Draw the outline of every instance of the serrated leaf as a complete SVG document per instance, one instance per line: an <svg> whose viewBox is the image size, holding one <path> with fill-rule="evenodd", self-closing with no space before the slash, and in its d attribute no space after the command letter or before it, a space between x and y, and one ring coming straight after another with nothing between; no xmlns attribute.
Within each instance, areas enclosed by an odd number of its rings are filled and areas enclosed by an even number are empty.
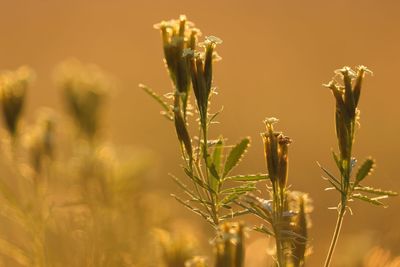
<svg viewBox="0 0 400 267"><path fill-rule="evenodd" d="M250 139L248 138L243 138L237 145L232 148L229 154L225 163L225 169L224 167L223 177L226 177L229 173L240 161L247 149L250 143Z"/></svg>
<svg viewBox="0 0 400 267"><path fill-rule="evenodd" d="M209 182L210 187L213 188L214 191L217 191L220 178L219 174L210 155L211 154L207 154L206 160L206 164L207 170L209 173L210 174L208 184Z"/></svg>
<svg viewBox="0 0 400 267"><path fill-rule="evenodd" d="M398 196L398 192L394 192L394 191L378 189L371 187L363 187L357 186L359 187L355 187L354 190L364 192L373 194L378 195L382 195L382 196L386 195L387 196Z"/></svg>
<svg viewBox="0 0 400 267"><path fill-rule="evenodd" d="M226 189L221 191L221 194L230 194L235 193L250 192L255 190L256 188L255 183L247 183L238 187L234 187Z"/></svg>
<svg viewBox="0 0 400 267"><path fill-rule="evenodd" d="M363 201L366 202L370 203L377 206L385 206L384 203L383 203L375 198L370 198L367 196L360 194L356 193L358 194L353 194L352 197Z"/></svg>
<svg viewBox="0 0 400 267"><path fill-rule="evenodd" d="M216 192L218 191L218 186L220 178L218 173L215 167L214 163L210 163L212 164L209 166L208 165L208 169L211 175L210 178L211 179L210 183L210 187Z"/></svg>
<svg viewBox="0 0 400 267"><path fill-rule="evenodd" d="M235 192L231 194L229 194L223 198L220 202L221 205L228 205L235 201L241 196L242 196L242 195L247 193L247 191L244 191L240 192Z"/></svg>
<svg viewBox="0 0 400 267"><path fill-rule="evenodd" d="M224 141L222 137L220 137L218 141L215 145L214 150L212 156L212 160L215 167L218 173L220 173L221 169L222 158L223 152Z"/></svg>
<svg viewBox="0 0 400 267"><path fill-rule="evenodd" d="M240 175L225 177L224 180L241 181L245 182L252 181L256 181L267 180L268 178L268 174L251 174L249 175Z"/></svg>
<svg viewBox="0 0 400 267"><path fill-rule="evenodd" d="M370 158L366 160L365 161L360 167L356 175L356 184L360 182L367 176L372 172L374 164L374 160Z"/></svg>

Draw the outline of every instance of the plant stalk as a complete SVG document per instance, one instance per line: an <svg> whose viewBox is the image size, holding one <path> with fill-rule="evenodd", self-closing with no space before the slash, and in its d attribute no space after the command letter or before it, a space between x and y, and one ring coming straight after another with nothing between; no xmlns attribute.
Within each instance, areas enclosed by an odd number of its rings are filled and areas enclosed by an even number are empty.
<svg viewBox="0 0 400 267"><path fill-rule="evenodd" d="M332 258L338 239L341 229L345 213L346 209L346 203L342 203L338 216L334 232L331 243L329 249L324 266L325 267L329 267L331 262Z"/></svg>

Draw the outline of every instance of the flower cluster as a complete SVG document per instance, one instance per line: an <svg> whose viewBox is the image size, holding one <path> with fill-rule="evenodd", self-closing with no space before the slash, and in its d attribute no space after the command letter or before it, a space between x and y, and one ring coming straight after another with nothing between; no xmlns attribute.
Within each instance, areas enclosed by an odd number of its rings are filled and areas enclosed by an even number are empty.
<svg viewBox="0 0 400 267"><path fill-rule="evenodd" d="M267 130L266 132L262 134L263 139L264 143L264 149L268 172L274 191L276 190L276 192L280 191L283 193L286 187L288 178L288 165L289 161L288 152L288 148L292 141L289 137L283 135L282 133L274 131L273 124L277 123L279 119L273 118L268 118L263 122L265 122Z"/></svg>
<svg viewBox="0 0 400 267"><path fill-rule="evenodd" d="M359 101L363 79L366 73L372 73L369 69L364 66L357 67L356 72L349 67L344 67L334 72L341 77L343 81L343 85L339 84L334 78L325 86L331 89L336 101L336 110L335 114L336 128L341 160L346 160L347 164L351 164L351 150L354 139L355 127L359 112L357 108Z"/></svg>

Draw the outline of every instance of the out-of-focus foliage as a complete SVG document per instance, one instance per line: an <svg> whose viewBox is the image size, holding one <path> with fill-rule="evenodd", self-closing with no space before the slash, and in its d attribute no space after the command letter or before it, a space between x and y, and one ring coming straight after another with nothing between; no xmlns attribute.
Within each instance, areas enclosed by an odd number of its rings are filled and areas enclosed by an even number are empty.
<svg viewBox="0 0 400 267"><path fill-rule="evenodd" d="M2 133L2 176L0 182L0 250L1 262L6 266L27 266L31 267L60 266L152 266L155 256L149 246L152 242L151 229L157 218L147 211L151 203L142 200L146 197L147 192L143 189L146 185L148 159L143 155L131 152L129 157L117 155L118 149L105 142L98 133L101 128L101 114L111 83L109 78L95 65L85 65L75 60L63 63L57 69L57 83L63 95L68 114L72 117L74 124L70 125L59 115L48 109L41 110L34 124L20 124L25 95L31 81L32 71L25 67L13 72L5 72L0 78L1 101L3 114L7 132ZM74 132L83 133L78 135L70 134Z"/></svg>

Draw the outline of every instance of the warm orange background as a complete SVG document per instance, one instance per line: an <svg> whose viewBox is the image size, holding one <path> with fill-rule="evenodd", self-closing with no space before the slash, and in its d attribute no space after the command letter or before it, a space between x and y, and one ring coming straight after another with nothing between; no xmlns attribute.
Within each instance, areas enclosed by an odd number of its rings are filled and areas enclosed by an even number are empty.
<svg viewBox="0 0 400 267"><path fill-rule="evenodd" d="M279 127L295 140L291 148L291 182L296 189L309 192L314 201L313 226L311 234L315 249L308 266L321 266L322 258L326 252L336 214L326 208L337 204L337 194L323 191L327 185L320 177L321 173L316 164L316 160L333 169L330 148L336 147L333 123L333 99L329 91L320 85L332 78L333 70L345 65L353 66L364 64L374 71L374 76L367 78L361 100L361 128L358 134L354 153L361 159L373 154L378 163L375 175L369 179L371 184L400 191L398 152L400 148L399 98L400 44L400 2L395 0L379 1L366 0L342 1L281 1L259 0L189 1L82 0L0 0L0 69L12 69L26 63L38 72L34 88L29 93L28 112L44 105L58 108L61 102L51 77L54 66L65 58L75 57L84 62L93 62L116 76L119 85L109 104L107 130L113 142L121 146L127 145L150 149L156 156L155 163L160 184L169 186L168 172L180 173L178 150L172 126L158 114L158 106L136 86L142 82L162 92L168 92L171 86L162 61L162 51L159 33L151 28L153 24L163 19L177 18L179 14L185 14L207 35L216 35L225 41L218 49L223 59L216 67L216 84L219 88L219 95L213 103L214 109L224 106L221 122L214 130L215 135L222 133L233 142L246 135L253 137L253 145L240 170L244 172L265 172L260 134L263 129L262 119L267 116L275 116L281 119ZM377 208L361 203L353 203L354 216L346 216L342 238L339 242L336 258L347 257L349 253L363 253L370 243L380 245L400 255L399 198L388 200L389 209Z"/></svg>

